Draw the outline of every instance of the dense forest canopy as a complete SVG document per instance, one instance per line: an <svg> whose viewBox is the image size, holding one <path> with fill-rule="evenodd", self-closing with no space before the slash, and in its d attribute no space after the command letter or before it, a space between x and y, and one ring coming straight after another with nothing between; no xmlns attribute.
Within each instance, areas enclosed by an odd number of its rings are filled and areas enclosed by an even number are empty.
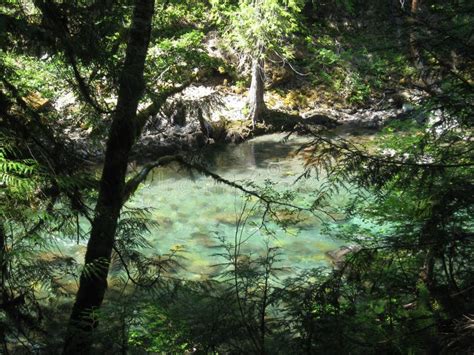
<svg viewBox="0 0 474 355"><path fill-rule="evenodd" d="M298 0L210 0L206 1L104 0L99 1L9 0L0 3L0 343L4 354L203 353L471 353L474 349L474 158L473 137L474 93L474 2L459 0L310 1ZM147 196L151 175L176 170L170 190L185 190L183 181L193 181L199 189L204 177L239 195L239 210L230 218L217 209L212 217L233 230L229 235L215 234L212 255L220 260L213 273L199 279L187 278L182 271L187 261L181 235L167 235L182 205L199 197L215 204L208 190L196 190L177 204L160 206L168 215L158 218L154 210L134 202ZM267 148L266 155L287 148L284 159L297 159L301 172L268 169L263 179L233 179L217 170L216 156L229 166L236 162L225 155L256 137L278 132L283 139ZM305 229L338 241L340 248L322 251L313 243L315 253L326 253L322 261L302 270L292 266L279 240L296 240ZM149 241L166 239L178 240L169 252L162 253ZM208 241L213 227L187 237L189 243ZM258 232L265 248L248 252L246 245ZM253 147L247 159L252 169L260 166ZM335 206L339 194L346 196L343 206ZM288 148L295 135L298 148ZM310 183L300 190L299 181ZM278 183L291 178L284 188ZM67 252L72 245L78 253Z"/></svg>

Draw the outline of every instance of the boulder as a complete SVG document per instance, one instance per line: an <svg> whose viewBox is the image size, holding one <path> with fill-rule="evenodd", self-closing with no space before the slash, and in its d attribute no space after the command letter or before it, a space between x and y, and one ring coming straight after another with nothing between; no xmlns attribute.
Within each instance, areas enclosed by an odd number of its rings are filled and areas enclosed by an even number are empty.
<svg viewBox="0 0 474 355"><path fill-rule="evenodd" d="M37 111L47 111L54 110L54 107L51 101L41 96L41 94L37 92L30 92L29 94L24 97L23 98L24 101L33 109Z"/></svg>
<svg viewBox="0 0 474 355"><path fill-rule="evenodd" d="M323 114L316 113L314 114L305 115L304 120L305 123L311 125L319 125L323 126L327 128L334 128L341 124L335 119Z"/></svg>

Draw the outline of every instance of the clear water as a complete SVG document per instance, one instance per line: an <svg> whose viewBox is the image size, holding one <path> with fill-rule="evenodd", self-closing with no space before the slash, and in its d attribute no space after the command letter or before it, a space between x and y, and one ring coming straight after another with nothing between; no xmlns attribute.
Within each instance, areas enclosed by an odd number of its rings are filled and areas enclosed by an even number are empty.
<svg viewBox="0 0 474 355"><path fill-rule="evenodd" d="M174 165L156 169L128 205L132 207L151 207L151 218L160 224L147 237L153 248L147 252L165 254L171 249L180 248L182 257L183 273L188 277L194 279L204 279L218 272L220 268L213 266L224 261L221 257L214 255L221 250L215 247L221 244L219 236L229 242L234 242L237 222L247 200L245 214L258 203L256 198L247 199L244 193L233 188L216 182L212 179ZM280 192L289 189L296 192L295 202L299 205L308 205L311 201L314 193L321 185L323 181L313 178L296 180L304 169L302 156L295 153L305 140L301 137L295 137L282 143L283 134L275 134L257 138L239 145L232 145L206 153L206 159L209 169L227 179L244 184L250 181L260 186L268 179L277 184L273 187ZM342 243L325 235L322 230L322 222L318 217L303 213L301 222L284 229L271 221L266 225L274 234L270 236L265 228L261 228L262 215L257 210L249 219L241 232L242 237L247 240L242 248L242 252L257 255L265 250L266 242L273 246L280 247L281 259L280 266L288 267L293 271L327 265L329 261L324 253L339 247ZM347 199L347 195L338 195L333 197L331 203L336 211Z"/></svg>

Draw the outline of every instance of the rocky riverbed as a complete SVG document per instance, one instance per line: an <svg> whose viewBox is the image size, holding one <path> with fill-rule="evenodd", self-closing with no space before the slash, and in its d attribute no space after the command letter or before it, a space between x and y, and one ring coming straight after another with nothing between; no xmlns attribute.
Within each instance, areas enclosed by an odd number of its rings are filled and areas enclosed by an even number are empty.
<svg viewBox="0 0 474 355"><path fill-rule="evenodd" d="M414 104L419 98L413 93L406 93L404 97L388 98L383 105L377 104L370 108L341 108L337 105L331 107L330 103L308 102L306 106L297 110L286 105L279 95L271 91L266 94L268 112L262 121L253 130L250 121L246 119L246 96L233 87L221 85L195 85L187 87L184 91L169 98L158 115L150 117L140 138L133 149L133 160L149 160L161 155L190 150L213 144L230 143L239 143L255 136L276 132L301 131L308 127L321 131L338 127L338 131L348 131L353 132L379 129L391 119L406 119L425 120L425 116L416 110ZM101 161L105 147L103 141L93 139L92 129L78 125L72 125L64 120L64 131L67 136L76 146L76 152L90 160ZM74 96L69 93L58 99L54 104L54 109L60 113L71 108L74 104Z"/></svg>
<svg viewBox="0 0 474 355"><path fill-rule="evenodd" d="M172 98L162 114L151 118L145 129L142 136L135 146L134 153L136 157L146 158L179 150L187 150L209 144L226 143L239 143L255 136L276 132L303 131L302 127L309 127L320 131L337 127L339 131L358 131L377 130L384 126L390 119L411 119L422 120L426 119L421 113L417 112L412 104L388 102L385 108L333 108L316 103L312 104L297 112L283 105L281 101L274 93L266 93L266 100L277 104L272 105L267 104L268 111L262 122L253 130L250 121L245 118L246 102L245 95L236 93L227 87L192 86L180 94ZM407 95L406 101L411 102L411 98ZM200 120L206 122L204 127Z"/></svg>

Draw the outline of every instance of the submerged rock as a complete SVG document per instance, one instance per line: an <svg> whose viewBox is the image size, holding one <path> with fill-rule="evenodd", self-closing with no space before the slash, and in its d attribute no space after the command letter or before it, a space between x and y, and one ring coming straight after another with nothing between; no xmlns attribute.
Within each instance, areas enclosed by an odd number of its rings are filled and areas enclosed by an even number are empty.
<svg viewBox="0 0 474 355"><path fill-rule="evenodd" d="M212 247L216 245L216 241L213 237L209 235L209 233L198 232L194 232L190 234L193 241L194 240L200 245L206 247Z"/></svg>
<svg viewBox="0 0 474 355"><path fill-rule="evenodd" d="M156 215L153 218L156 223L158 223L159 227L164 229L166 230L172 228L174 222L172 218L166 216Z"/></svg>
<svg viewBox="0 0 474 355"><path fill-rule="evenodd" d="M219 223L230 225L236 225L237 221L235 213L219 213L213 216L213 218Z"/></svg>

